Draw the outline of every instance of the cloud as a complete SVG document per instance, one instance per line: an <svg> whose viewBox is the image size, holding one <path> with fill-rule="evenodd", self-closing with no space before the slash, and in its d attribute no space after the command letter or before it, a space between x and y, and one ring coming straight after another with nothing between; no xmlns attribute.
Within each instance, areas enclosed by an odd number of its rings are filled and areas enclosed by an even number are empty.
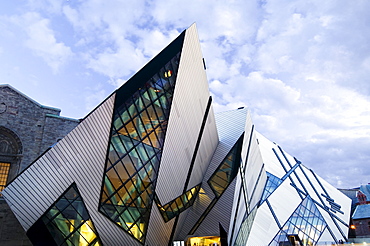
<svg viewBox="0 0 370 246"><path fill-rule="evenodd" d="M97 85L86 87L85 90L85 108L87 111L87 112L91 111L105 99L107 94L105 90L102 88L104 88L102 84L95 84Z"/></svg>
<svg viewBox="0 0 370 246"><path fill-rule="evenodd" d="M41 17L38 13L33 12L29 12L22 16L20 23L23 27L28 35L28 38L25 42L26 46L33 50L35 53L37 55L44 59L46 63L50 66L54 73L57 73L62 65L64 64L72 57L73 53L69 47L62 42L57 42L54 31L51 29L49 20Z"/></svg>
<svg viewBox="0 0 370 246"><path fill-rule="evenodd" d="M49 14L60 14L61 12L63 1L45 0L27 0L27 5L31 11L38 11L42 10L48 13ZM65 0L65 2L68 2L70 0Z"/></svg>
<svg viewBox="0 0 370 246"><path fill-rule="evenodd" d="M206 62L209 85L213 97L215 112L247 106L258 131L279 144L288 152L316 171L334 185L355 186L356 180L363 181L368 173L364 167L370 160L367 149L370 145L370 85L369 81L370 63L370 34L368 30L370 2L364 1L351 2L321 1L288 1L284 0L268 1L175 1L117 1L65 1L57 4L50 0L36 1L30 0L21 17L27 34L27 45L56 71L72 58L84 66L85 71L101 81L105 81L118 87L162 49L182 31L196 21L202 49ZM104 96L98 91L110 91L111 87L99 82L99 87L88 86L91 96L87 98L88 108L92 108ZM0 29L10 30L0 24Z"/></svg>

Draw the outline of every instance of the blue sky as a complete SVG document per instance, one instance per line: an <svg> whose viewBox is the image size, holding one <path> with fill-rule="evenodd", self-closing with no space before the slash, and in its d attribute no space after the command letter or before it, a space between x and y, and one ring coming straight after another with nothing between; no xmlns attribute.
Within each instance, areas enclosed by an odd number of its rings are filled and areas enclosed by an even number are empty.
<svg viewBox="0 0 370 246"><path fill-rule="evenodd" d="M78 1L29 0L25 1L0 1L0 84L9 84L42 104L62 109L63 117L82 118L161 50L182 31L196 21L202 49L207 65L207 74L216 112L237 108L243 106L249 107L257 130L283 148L336 187L349 188L370 182L370 44L370 1L318 1L297 0L251 1L162 1L114 1L92 0Z"/></svg>

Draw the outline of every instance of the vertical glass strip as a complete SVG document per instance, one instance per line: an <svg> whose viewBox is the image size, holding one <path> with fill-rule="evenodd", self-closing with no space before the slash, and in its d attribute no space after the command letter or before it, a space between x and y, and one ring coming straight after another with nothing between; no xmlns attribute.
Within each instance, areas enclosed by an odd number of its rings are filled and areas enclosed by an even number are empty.
<svg viewBox="0 0 370 246"><path fill-rule="evenodd" d="M144 244L150 214L160 161L168 119L177 73L173 68L173 64L179 64L180 51L147 81L144 85L139 88L120 105L115 105L108 157L106 163L105 177L103 182L102 193L100 200L100 211L140 242ZM176 212L185 207L180 204L171 208Z"/></svg>

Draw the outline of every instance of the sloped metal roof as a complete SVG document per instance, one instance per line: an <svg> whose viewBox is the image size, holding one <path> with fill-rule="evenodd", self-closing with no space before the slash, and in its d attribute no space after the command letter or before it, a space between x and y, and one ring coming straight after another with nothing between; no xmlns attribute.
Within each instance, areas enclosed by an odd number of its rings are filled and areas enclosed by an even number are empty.
<svg viewBox="0 0 370 246"><path fill-rule="evenodd" d="M355 210L354 215L353 213L352 219L361 219L370 218L370 204L364 204L362 205L358 205Z"/></svg>

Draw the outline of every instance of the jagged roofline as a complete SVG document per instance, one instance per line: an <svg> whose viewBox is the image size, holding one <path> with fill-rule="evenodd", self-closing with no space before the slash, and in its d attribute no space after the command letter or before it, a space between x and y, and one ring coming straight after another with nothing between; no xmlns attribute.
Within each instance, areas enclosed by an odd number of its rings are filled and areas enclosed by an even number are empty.
<svg viewBox="0 0 370 246"><path fill-rule="evenodd" d="M43 105L39 103L33 99L23 93L17 89L12 86L8 84L0 84L0 88L8 88L12 90L31 102L41 108L44 108L54 110L61 112L61 109L54 107Z"/></svg>
<svg viewBox="0 0 370 246"><path fill-rule="evenodd" d="M178 53L182 50L186 29L173 41L166 47L157 55L145 65L137 72L125 83L121 87L117 89L82 119L85 119L109 98L114 94L116 94L115 99L115 108L120 106L123 103L131 96L140 88L157 72L162 68L165 63L166 63Z"/></svg>
<svg viewBox="0 0 370 246"><path fill-rule="evenodd" d="M131 96L140 88L166 63L172 58L180 51L182 50L186 29L172 42L166 47L156 56L151 60L142 68L136 73L124 84L105 99L85 116L82 120L84 120L105 102L114 94L116 94L115 101L115 107L120 105L125 102L126 99ZM31 166L42 156L51 149L49 148L42 153L12 180L4 187L6 187L9 185ZM11 86L7 84L0 84L0 87L8 87L40 106L47 108L49 108L38 103L17 90ZM49 107L52 109L57 109L55 108Z"/></svg>
<svg viewBox="0 0 370 246"><path fill-rule="evenodd" d="M186 30L184 30L178 37L165 48L147 64L135 74L123 85L116 91L115 107L119 106L123 103L130 97L150 79L156 73L169 61L179 52L182 50L185 34Z"/></svg>

